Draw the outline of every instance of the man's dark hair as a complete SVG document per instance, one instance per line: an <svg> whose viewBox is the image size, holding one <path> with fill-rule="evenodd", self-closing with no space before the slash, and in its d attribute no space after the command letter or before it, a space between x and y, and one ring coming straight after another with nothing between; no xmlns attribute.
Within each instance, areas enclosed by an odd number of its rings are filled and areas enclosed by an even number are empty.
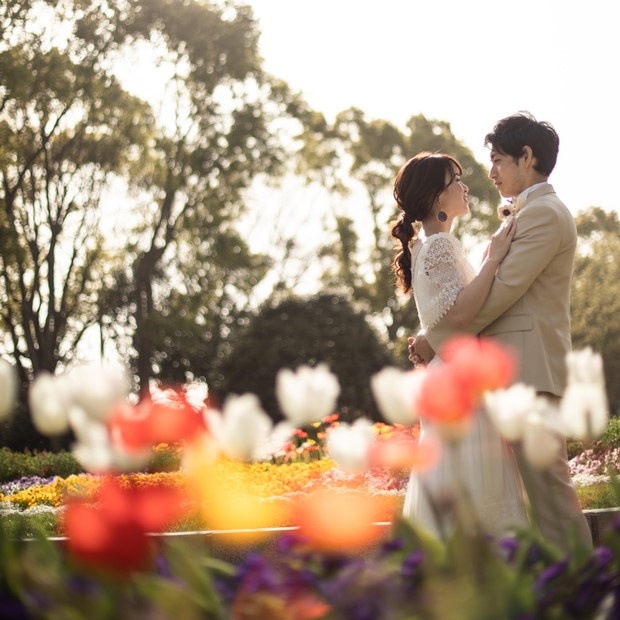
<svg viewBox="0 0 620 620"><path fill-rule="evenodd" d="M516 159L522 157L524 146L530 146L536 159L535 170L545 176L549 176L555 167L559 148L559 136L551 124L547 122L538 121L528 112L519 112L496 122L492 132L485 136L485 145L500 153L511 156Z"/></svg>

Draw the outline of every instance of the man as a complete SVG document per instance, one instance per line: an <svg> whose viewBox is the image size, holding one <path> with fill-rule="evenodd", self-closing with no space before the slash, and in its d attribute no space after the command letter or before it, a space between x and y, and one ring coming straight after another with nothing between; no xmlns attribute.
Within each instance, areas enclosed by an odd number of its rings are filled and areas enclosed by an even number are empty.
<svg viewBox="0 0 620 620"><path fill-rule="evenodd" d="M532 386L551 401L558 401L565 387L566 379L565 357L571 348L569 294L577 236L573 217L547 181L556 163L559 144L558 134L550 124L537 121L530 113L522 112L499 120L485 139L485 146L491 147L491 169L489 175L503 197L514 199L510 210L517 220L517 230L509 252L500 266L488 297L477 316L466 329L469 333L491 336L514 350L520 362L517 380ZM592 545L591 535L569 475L565 440L563 452L549 471L541 472L529 466L519 445L514 446L518 466L543 535L561 548L569 548L569 533L588 546ZM444 319L423 336L419 335L410 345L411 359L428 362L446 339L454 335L456 330Z"/></svg>

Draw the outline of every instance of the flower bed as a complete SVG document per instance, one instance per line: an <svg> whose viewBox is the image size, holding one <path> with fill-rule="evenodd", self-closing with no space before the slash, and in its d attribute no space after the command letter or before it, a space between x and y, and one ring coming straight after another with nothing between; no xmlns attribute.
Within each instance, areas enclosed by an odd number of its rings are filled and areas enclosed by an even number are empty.
<svg viewBox="0 0 620 620"><path fill-rule="evenodd" d="M228 399L220 412L193 401L186 390L167 390L133 404L113 377L82 369L74 380L41 376L31 385L30 400L34 423L42 432L59 433L70 427L76 435L73 456L92 476L62 476L25 489L26 481L3 489L4 503L32 509L38 505L62 506L63 541L57 544L43 537L26 543L17 531L9 532L0 518L0 609L25 618L208 618L302 620L454 618L465 620L536 618L540 620L614 618L620 610L620 521L600 533L597 549L567 537L563 549L544 541L534 528L524 528L501 540L490 537L465 500L467 488L453 488L448 502L437 506L435 517L443 520L452 509L453 523L437 538L415 525L394 518L408 476L400 473L431 466L440 453L426 442L416 442L415 417L421 412L435 424L448 448L459 442L482 403L508 441L521 441L531 465L542 469L554 462L558 451L557 427L547 418L548 405L526 386L508 386L511 370L510 354L482 340L463 338L451 345L443 366L408 372L386 368L373 377L372 389L382 414L395 426L378 428L364 418L347 425L331 418L340 386L325 366L281 371L275 389L287 421L274 425L251 393ZM605 429L601 360L588 351L570 358L569 398L563 399L557 418L575 438L588 442ZM242 553L234 566L213 555L200 535L172 538L162 535L193 511L199 524L212 529L236 528L256 532L268 526L293 523L298 526L293 536L280 536L256 553ZM147 473L153 446L163 443L182 446L182 470ZM391 528L375 526L380 519L393 520ZM450 391L437 390L449 381Z"/></svg>

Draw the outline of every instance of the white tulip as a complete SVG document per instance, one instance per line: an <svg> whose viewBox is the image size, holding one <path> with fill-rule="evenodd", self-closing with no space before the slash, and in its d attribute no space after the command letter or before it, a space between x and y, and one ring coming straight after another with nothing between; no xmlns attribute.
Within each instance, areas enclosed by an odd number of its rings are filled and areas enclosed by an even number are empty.
<svg viewBox="0 0 620 620"><path fill-rule="evenodd" d="M76 440L72 447L72 453L76 459L85 470L92 473L119 472L127 472L139 470L147 464L153 454L150 449L137 452L127 452L120 450L112 444L106 423L91 419L81 408L74 406L69 411L68 415L71 427L75 434Z"/></svg>
<svg viewBox="0 0 620 620"><path fill-rule="evenodd" d="M226 400L221 414L214 410L207 410L205 414L209 430L223 452L230 458L241 460L258 460L257 456L261 455L271 438L272 430L272 424L271 420L261 407L259 399L253 394L248 393L240 396L229 396Z"/></svg>
<svg viewBox="0 0 620 620"><path fill-rule="evenodd" d="M393 424L411 425L418 419L419 415L416 406L416 395L426 375L426 370L422 368L416 370L404 371L395 367L386 367L371 377L371 388L378 407L383 417L389 422Z"/></svg>
<svg viewBox="0 0 620 620"><path fill-rule="evenodd" d="M541 470L549 469L557 460L564 443L564 438L559 430L557 421L554 416L558 414L548 406L544 409L545 405L542 399L538 399L539 411L531 413L527 416L524 428L522 443L525 457L534 468Z"/></svg>
<svg viewBox="0 0 620 620"><path fill-rule="evenodd" d="M566 434L579 439L591 439L602 434L606 430L609 414L609 409L605 387L602 357L594 353L589 347L583 350L570 352L566 357L566 361L568 373L568 385L563 395L560 406L560 411Z"/></svg>
<svg viewBox="0 0 620 620"><path fill-rule="evenodd" d="M125 400L129 391L129 380L125 369L102 366L95 364L87 364L75 368L68 375L74 400L89 416L95 420L105 421L115 405Z"/></svg>
<svg viewBox="0 0 620 620"><path fill-rule="evenodd" d="M485 393L484 400L485 407L498 432L506 439L513 442L521 439L524 432L526 419L529 414L537 409L537 396L534 388L521 383L516 383L506 389L501 389Z"/></svg>
<svg viewBox="0 0 620 620"><path fill-rule="evenodd" d="M30 385L28 397L32 421L36 429L41 433L49 436L62 434L69 429L68 414L71 403L71 396L68 390L66 381L47 372L41 372Z"/></svg>
<svg viewBox="0 0 620 620"><path fill-rule="evenodd" d="M300 366L295 373L289 369L281 369L278 373L276 379L276 395L281 409L290 422L300 428L319 421L324 417L334 412L340 389L337 377L331 373L326 364L319 364L315 367Z"/></svg>
<svg viewBox="0 0 620 620"><path fill-rule="evenodd" d="M566 434L577 439L588 440L603 434L607 426L609 414L606 392L599 386L592 384L574 384L567 387L562 398L560 406L561 417Z"/></svg>
<svg viewBox="0 0 620 620"><path fill-rule="evenodd" d="M376 436L372 428L372 423L364 418L360 418L352 424L341 423L337 426L327 430L326 439L326 448L331 458L335 461L339 468L347 473L354 474L361 473L367 470L369 465L369 449L376 440Z"/></svg>
<svg viewBox="0 0 620 620"><path fill-rule="evenodd" d="M9 417L13 410L15 405L17 394L17 384L18 386L17 374L14 367L5 360L0 358L0 421Z"/></svg>
<svg viewBox="0 0 620 620"><path fill-rule="evenodd" d="M575 383L594 383L604 385L603 361L601 355L593 352L590 346L580 350L575 350L570 352L566 355L565 360L568 375L567 378L569 385Z"/></svg>
<svg viewBox="0 0 620 620"><path fill-rule="evenodd" d="M291 438L295 429L289 422L280 422L272 429L265 444L256 446L254 453L253 460L260 461L269 459L276 454L282 451L285 445Z"/></svg>

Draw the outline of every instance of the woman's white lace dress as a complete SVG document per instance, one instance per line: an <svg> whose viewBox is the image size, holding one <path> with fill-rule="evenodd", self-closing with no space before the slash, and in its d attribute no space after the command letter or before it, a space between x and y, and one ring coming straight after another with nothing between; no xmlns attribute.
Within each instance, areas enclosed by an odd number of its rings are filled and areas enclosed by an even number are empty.
<svg viewBox="0 0 620 620"><path fill-rule="evenodd" d="M476 412L469 434L454 448L445 448L437 465L429 472L411 474L404 505L404 515L439 536L450 529L456 497L462 501L466 491L478 520L488 534L499 536L508 533L513 527L527 523L522 484L511 448L503 441L484 411ZM447 232L416 240L412 250L413 291L422 329L428 329L441 319L455 302L461 289L473 279L476 272L466 258L460 242ZM420 441L424 442L433 431L432 425L422 419ZM431 364L442 363L436 355Z"/></svg>

